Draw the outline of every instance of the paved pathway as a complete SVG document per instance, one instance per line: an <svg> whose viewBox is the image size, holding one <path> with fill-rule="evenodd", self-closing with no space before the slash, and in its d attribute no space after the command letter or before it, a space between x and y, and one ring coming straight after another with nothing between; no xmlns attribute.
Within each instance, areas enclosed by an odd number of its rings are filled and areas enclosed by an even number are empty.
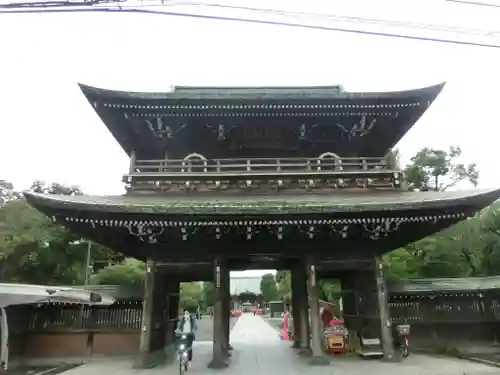
<svg viewBox="0 0 500 375"><path fill-rule="evenodd" d="M420 355L413 355L401 363L384 363L379 360L363 360L356 357L332 357L330 366L320 367L312 367L307 363L307 359L297 356L290 347L290 342L280 340L277 331L260 317L256 317L251 314L244 314L236 323L231 333L231 342L235 349L228 368L221 370L209 370L207 365L211 358L212 348L212 342L199 342L195 344L193 366L187 375L274 375L278 374L297 375L385 375L389 374L418 375L491 375L500 373L498 368L488 366L463 360L448 358L442 358ZM131 370L131 360L115 359L92 360L94 361L80 367L69 371L64 375L93 375L97 374L116 375L178 375L178 368L175 364L159 367L149 370Z"/></svg>
<svg viewBox="0 0 500 375"><path fill-rule="evenodd" d="M197 320L197 324L198 328L196 335L196 341L202 342L203 341L213 341L213 322L212 318L208 317L204 317L204 318ZM235 318L231 318L230 327L231 331L234 326L235 322L239 319Z"/></svg>

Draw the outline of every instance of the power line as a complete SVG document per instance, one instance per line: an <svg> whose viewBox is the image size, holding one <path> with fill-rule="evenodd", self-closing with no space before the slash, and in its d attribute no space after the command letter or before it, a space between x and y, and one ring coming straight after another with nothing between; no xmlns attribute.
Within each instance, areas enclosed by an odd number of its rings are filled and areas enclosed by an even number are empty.
<svg viewBox="0 0 500 375"><path fill-rule="evenodd" d="M448 2L452 3L456 3L466 5L480 6L487 7L500 8L500 5L498 4L487 3L471 1L463 0L445 0Z"/></svg>
<svg viewBox="0 0 500 375"><path fill-rule="evenodd" d="M345 16L341 16L337 14L320 13L300 12L289 11L265 8L260 8L222 4L193 2L170 2L166 3L160 0L150 0L158 4L145 4L145 1L141 1L139 5L128 5L126 0L120 7L120 9L132 8L133 9L146 8L180 6L178 5L205 7L213 7L225 9L250 11L256 13L261 13L270 14L278 16L315 18L364 24L388 26L422 29L441 32L451 32L465 35L490 36L494 34L500 34L500 32L480 29L467 29L445 25L437 25L413 22L404 22L363 17Z"/></svg>
<svg viewBox="0 0 500 375"><path fill-rule="evenodd" d="M84 13L93 12L116 13L138 13L156 15L162 15L178 17L184 17L224 21L250 23L292 27L308 29L342 32L347 33L396 38L411 40L434 42L469 46L473 46L491 48L500 48L500 44L481 43L448 39L417 36L393 33L365 31L315 25L288 22L264 20L242 18L210 15L148 10L140 9L118 9L101 7L97 7L92 9L50 9L4 10L0 10L0 14L42 13Z"/></svg>
<svg viewBox="0 0 500 375"><path fill-rule="evenodd" d="M56 2L69 6L82 6L80 5L98 6L104 4L109 8L109 3L116 2L119 9L132 9L180 6L190 6L238 10L242 10L260 14L271 14L277 16L314 18L322 20L328 19L334 21L386 26L412 28L422 30L442 32L451 32L457 34L468 36L474 35L484 37L496 34L500 35L500 31L494 31L479 29L466 29L453 26L443 25L437 25L413 22L404 22L363 17L345 16L341 16L337 14L300 12L289 11L265 8L260 8L204 2L178 1L150 0L150 3L146 4L146 0L140 0L138 5L128 5L129 0L86 0L79 2L69 0L67 1ZM38 2L36 3L23 3L26 4L36 4L41 7L51 7L49 2ZM17 3L11 3L7 5L12 8Z"/></svg>
<svg viewBox="0 0 500 375"><path fill-rule="evenodd" d="M0 9L38 8L55 8L67 6L79 6L83 7L88 6L92 6L105 3L115 3L127 0L85 0L83 1L55 1L33 2L18 2L14 3L0 4Z"/></svg>
<svg viewBox="0 0 500 375"><path fill-rule="evenodd" d="M15 3L0 5L0 9L10 7L6 10L0 10L0 13L64 13L107 12L136 13L205 19L273 25L342 32L375 36L444 43L492 48L500 48L500 44L467 41L450 39L438 37L429 37L406 34L352 29L339 27L333 27L304 23L257 19L238 17L232 17L184 12L160 11L140 8L151 8L151 5L144 5L132 6L124 4L114 8L108 6L89 8L67 9L51 9L49 3L43 3L39 2L37 7L50 9L18 9L13 8ZM317 17L321 20L334 18L335 20L358 23L368 23L386 26L406 27L415 27L420 29L429 30L437 26L413 23L406 23L357 17L346 17L335 15L312 13L291 12L269 9L233 6L220 4L183 2L173 3L162 3L154 6L188 5L193 6L207 6L223 8L247 10L259 13L266 13L279 16L290 16ZM466 30L450 27L442 27L430 31L449 32L466 35L475 34L479 36L491 36L499 33L476 29ZM67 6L78 7L81 2L62 1ZM112 2L110 0L95 0L93 5Z"/></svg>

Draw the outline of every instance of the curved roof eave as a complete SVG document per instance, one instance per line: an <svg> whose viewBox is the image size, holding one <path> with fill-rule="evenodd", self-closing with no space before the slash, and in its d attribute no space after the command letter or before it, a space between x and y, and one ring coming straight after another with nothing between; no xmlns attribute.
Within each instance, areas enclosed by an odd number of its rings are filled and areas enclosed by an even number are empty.
<svg viewBox="0 0 500 375"><path fill-rule="evenodd" d="M474 210L478 210L492 203L500 197L500 189L488 190L444 192L411 192L397 191L376 193L372 192L362 193L347 193L315 195L261 197L257 196L225 197L195 197L191 196L179 197L123 196L76 196L46 195L28 192L24 193L28 203L44 213L53 212L61 213L75 211L90 213L103 213L157 215L197 215L201 214L210 215L260 215L341 214L386 212L417 211L421 209L444 209L456 206L467 206Z"/></svg>
<svg viewBox="0 0 500 375"><path fill-rule="evenodd" d="M38 303L58 302L83 304L104 305L112 305L116 300L111 296L104 293L98 293L79 288L69 287L64 287L40 285L7 283L0 283L0 307L6 307L12 305ZM100 301L96 302L92 302L92 293L100 296Z"/></svg>
<svg viewBox="0 0 500 375"><path fill-rule="evenodd" d="M446 83L446 81L438 84L416 89L397 91L373 92L351 92L339 90L337 86L320 86L288 87L236 87L232 88L228 87L190 87L188 91L185 87L181 87L177 92L174 87L170 91L162 92L137 92L103 89L79 83L78 85L88 100L105 99L128 99L145 101L150 100L205 99L218 99L222 100L233 99L338 99L395 99L409 97L432 96L432 101L441 91Z"/></svg>

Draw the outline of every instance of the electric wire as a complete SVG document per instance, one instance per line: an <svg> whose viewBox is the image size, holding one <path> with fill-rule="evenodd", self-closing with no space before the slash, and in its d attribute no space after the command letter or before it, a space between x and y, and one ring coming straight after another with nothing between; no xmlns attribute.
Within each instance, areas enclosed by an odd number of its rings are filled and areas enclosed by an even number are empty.
<svg viewBox="0 0 500 375"><path fill-rule="evenodd" d="M457 34L485 36L491 36L497 33L500 37L500 31L494 31L479 29L466 29L453 26L443 25L437 25L413 22L405 22L362 17L347 16L343 15L324 13L301 12L280 10L265 8L257 8L253 7L232 5L212 3L188 2L184 2L166 3L160 0L153 0L151 1L160 4L147 4L143 1L137 5L127 5L127 0L120 7L121 9L134 8L132 9L149 8L155 8L169 6L169 7L182 5L187 6L210 7L235 10L243 10L258 13L270 14L279 16L317 18L338 21L346 21L374 25L401 27L422 29L436 31L452 32Z"/></svg>
<svg viewBox="0 0 500 375"><path fill-rule="evenodd" d="M379 32L364 30L359 30L303 23L235 17L184 12L161 11L149 9L152 5L137 5L133 6L122 4L127 1L93 0L88 2L84 1L85 6L94 8L82 8L82 1L77 2L65 1L57 2L17 3L0 4L0 14L43 13L79 13L96 12L119 13L137 13L206 19L225 21L272 25L340 32L423 41L492 48L500 48L500 44L467 41L444 38L419 36L399 33ZM325 14L282 11L262 8L242 7L220 4L183 2L163 3L155 6L189 5L194 6L210 6L222 8L239 9L284 16L302 16L306 17L317 16L323 19L336 17L337 20L352 21L360 23L364 22L381 24L385 26L391 25L401 27L415 27L428 30L436 26L413 23L404 23L358 17L345 17ZM466 30L451 27L434 30L439 32L450 31L455 33L468 35L475 34L482 36L491 36L499 33L495 31L488 31L476 29ZM60 9L65 6L81 7L77 9ZM116 3L117 8L108 7L110 2ZM43 9L33 9L34 4ZM57 3L56 9L49 4ZM99 6L106 2L108 6Z"/></svg>
<svg viewBox="0 0 500 375"><path fill-rule="evenodd" d="M39 8L52 8L68 6L81 6L81 7L98 5L106 3L117 3L121 1L127 1L125 0L86 0L82 1L55 1L33 2L19 2L3 4L0 4L0 9Z"/></svg>
<svg viewBox="0 0 500 375"><path fill-rule="evenodd" d="M36 9L14 10L4 11L0 9L0 14L41 13L83 13L94 12L117 13L136 13L194 18L244 23L262 24L320 30L357 34L413 40L452 44L468 46L472 46L499 49L500 44L496 44L473 42L449 39L418 36L400 34L383 32L377 32L330 27L318 25L312 25L288 22L251 19L201 14L194 14L175 12L158 11L141 9L118 9L101 7L103 8L83 9L48 9L40 10Z"/></svg>
<svg viewBox="0 0 500 375"><path fill-rule="evenodd" d="M447 2L460 4L474 6L490 7L495 8L500 8L500 4L496 4L479 2L463 0L446 0Z"/></svg>
<svg viewBox="0 0 500 375"><path fill-rule="evenodd" d="M451 32L464 35L491 36L497 34L500 36L500 32L480 29L466 29L453 26L443 25L437 25L413 22L405 22L362 17L347 16L335 14L323 13L297 12L264 8L260 8L204 2L180 1L173 1L151 0L147 5L145 0L136 5L128 5L129 0L88 0L86 1L67 1L26 3L10 3L4 6L0 4L0 8L6 7L11 8L15 8L17 4L22 4L21 7L28 7L27 4L32 7L36 4L41 7L54 7L50 5L55 3L59 6L98 6L103 4L116 3L119 9L133 9L167 7L178 6L190 6L250 11L256 13L290 17L297 17L317 18L322 20L326 19L334 21L345 21L376 25L422 29L441 32Z"/></svg>

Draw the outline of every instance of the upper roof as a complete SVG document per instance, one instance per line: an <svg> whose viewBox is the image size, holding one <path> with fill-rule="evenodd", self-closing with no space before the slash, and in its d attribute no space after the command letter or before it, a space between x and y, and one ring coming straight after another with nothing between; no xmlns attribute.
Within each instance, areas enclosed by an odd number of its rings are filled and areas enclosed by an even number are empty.
<svg viewBox="0 0 500 375"><path fill-rule="evenodd" d="M305 194L298 196L277 195L273 196L252 195L236 196L139 196L80 196L48 195L33 193L24 193L29 203L44 212L57 212L78 211L82 214L87 213L107 213L161 215L233 215L237 216L248 215L318 214L329 213L349 214L359 212L371 212L454 208L459 206L476 210L488 205L500 197L500 189L488 190L437 192L380 191L335 191L331 194Z"/></svg>
<svg viewBox="0 0 500 375"><path fill-rule="evenodd" d="M131 92L107 90L80 84L81 90L115 138L129 155L135 150L140 159L163 159L166 152L170 159L181 158L194 152L209 158L258 157L316 157L325 152L334 152L340 156L382 157L400 140L429 107L443 88L444 83L419 89L390 92L346 92L339 86L307 87L174 87L164 93ZM269 155L270 149L278 155Z"/></svg>
<svg viewBox="0 0 500 375"><path fill-rule="evenodd" d="M132 99L144 101L173 100L183 99L200 100L218 99L223 100L233 99L240 100L272 100L321 99L392 99L412 97L419 97L438 94L444 85L443 83L427 87L409 90L386 92L349 92L344 90L341 85L329 86L283 86L279 87L267 86L244 87L216 86L173 86L164 92L138 92L111 90L94 87L79 83L80 88L87 97L114 99Z"/></svg>

